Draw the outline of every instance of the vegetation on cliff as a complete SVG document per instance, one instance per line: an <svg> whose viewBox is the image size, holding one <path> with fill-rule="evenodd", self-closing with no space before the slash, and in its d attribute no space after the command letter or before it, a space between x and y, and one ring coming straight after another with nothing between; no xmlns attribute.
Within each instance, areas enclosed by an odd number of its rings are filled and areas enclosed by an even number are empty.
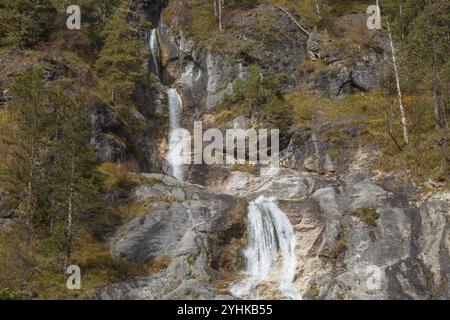
<svg viewBox="0 0 450 320"><path fill-rule="evenodd" d="M142 264L111 258L104 242L116 225L140 215L150 203L135 205L129 202L130 191L146 181L135 173L143 156L133 140L144 140L150 134L136 110L146 108L136 98L143 83L149 82L144 67L148 57L142 39L142 21L128 1L104 0L73 1L81 6L83 14L83 29L70 31L65 28L66 12L60 1L40 0L4 0L0 5L0 64L4 70L0 78L0 205L6 204L17 216L8 228L0 228L0 298L91 298L95 288L154 271L155 265ZM450 13L448 0L418 1L381 1L384 27L389 20L398 55L401 86L410 136L409 144L403 143L394 73L388 71L378 90L349 95L334 99L304 88L286 89L286 74L262 69L261 56L271 58L271 52L258 52L264 43L278 41L279 31L267 8L283 8L295 17L305 30L329 37L346 59L363 56L370 50L381 51L381 44L375 39L381 30L368 37L366 26L344 28L342 16L365 13L368 1L296 1L290 0L224 1L219 23L212 1L207 0L169 1L163 19L175 33L181 30L201 48L222 53L230 62L242 55L251 62L247 77L234 79L232 88L214 113L220 125L242 115L256 119L259 125L282 130L282 146L287 146L293 133L301 127L330 124L332 128L322 138L338 147L349 135L332 124L343 123L364 126L358 144L376 145L382 151L373 168L388 171L402 170L409 172L416 182L429 188L447 188L450 183L450 139L448 125L450 106ZM92 143L92 112L100 106L111 114L107 137L129 153L134 162L118 157L115 162L100 163ZM65 289L65 266L76 264L82 268L84 289L81 293ZM295 69L307 78L325 71L324 61L319 60L300 63ZM353 214L370 226L375 226L378 213L368 209ZM256 23L246 32L254 37L241 37L240 20L247 18L249 13ZM254 172L252 168L242 166L232 170ZM157 122L159 116L150 112L146 116ZM251 11L260 5L267 5L255 14ZM342 151L337 149L332 156L339 157ZM298 30L306 40L305 31Z"/></svg>

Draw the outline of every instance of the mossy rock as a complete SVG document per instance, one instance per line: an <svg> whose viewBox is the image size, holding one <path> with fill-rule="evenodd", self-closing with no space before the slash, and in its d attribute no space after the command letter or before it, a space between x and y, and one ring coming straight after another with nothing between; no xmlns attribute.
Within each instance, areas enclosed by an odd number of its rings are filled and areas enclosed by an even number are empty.
<svg viewBox="0 0 450 320"><path fill-rule="evenodd" d="M310 284L304 296L308 298L313 299L318 297L320 293L320 291L317 285L318 284L312 283L314 284Z"/></svg>
<svg viewBox="0 0 450 320"><path fill-rule="evenodd" d="M350 212L352 216L358 217L361 221L370 227L375 227L377 226L377 222L375 221L379 218L379 214L375 208L357 208L359 209L355 209Z"/></svg>
<svg viewBox="0 0 450 320"><path fill-rule="evenodd" d="M344 231L342 232L341 232L336 240L335 245L331 251L329 255L329 258L334 260L335 259L336 259L344 253L347 249L348 231Z"/></svg>

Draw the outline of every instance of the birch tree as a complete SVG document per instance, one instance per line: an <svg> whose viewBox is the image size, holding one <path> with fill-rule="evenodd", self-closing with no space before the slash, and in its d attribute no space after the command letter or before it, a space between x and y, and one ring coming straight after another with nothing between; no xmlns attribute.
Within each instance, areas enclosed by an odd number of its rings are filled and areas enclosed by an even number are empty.
<svg viewBox="0 0 450 320"><path fill-rule="evenodd" d="M450 23L450 2L447 0L436 0L432 1L412 0L402 3L401 8L401 14L398 14L399 10L397 1L386 0L387 7L391 10L392 21L396 21L396 32L403 38L402 45L403 49L407 54L404 59L410 66L408 74L418 82L430 87L433 98L433 105L436 129L442 128L448 119L443 119L446 112L444 104L442 90L443 82L441 75L445 67L449 62L450 42L447 37Z"/></svg>
<svg viewBox="0 0 450 320"><path fill-rule="evenodd" d="M409 135L407 122L403 100L400 82L400 79L398 70L394 44L393 42L392 35L390 27L389 22L387 22L389 41L390 39L390 45L395 76L395 78L397 91L399 103L399 107L400 113L403 132L403 136L405 144L409 144Z"/></svg>
<svg viewBox="0 0 450 320"><path fill-rule="evenodd" d="M220 32L221 31L223 31L222 22L222 15L224 4L224 0L213 0L214 4L214 12L216 21L218 24Z"/></svg>

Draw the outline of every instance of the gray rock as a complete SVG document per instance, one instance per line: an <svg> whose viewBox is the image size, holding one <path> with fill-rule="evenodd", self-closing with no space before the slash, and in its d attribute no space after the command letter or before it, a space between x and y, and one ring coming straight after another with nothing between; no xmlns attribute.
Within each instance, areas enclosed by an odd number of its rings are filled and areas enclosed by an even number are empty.
<svg viewBox="0 0 450 320"><path fill-rule="evenodd" d="M335 99L347 94L362 92L373 90L379 87L380 79L385 77L389 71L389 59L388 48L383 34L377 34L374 38L379 47L377 48L368 48L364 54L360 52L355 52L351 55L345 55L326 33L319 33L313 30L307 42L307 50L311 61L321 60L325 64L325 68L319 72L316 76L311 79L307 79L305 85L307 89L324 93L328 96ZM358 15L350 16L345 19L350 20L344 28L349 28L356 23L362 23L362 17Z"/></svg>
<svg viewBox="0 0 450 320"><path fill-rule="evenodd" d="M170 177L155 174L144 176L161 182L143 186L135 191L134 200L143 203L150 203L149 213L136 218L118 229L110 242L111 253L114 257L142 263L153 263L164 259L170 262L157 273L147 277L141 277L130 281L99 289L97 298L106 299L221 299L232 297L217 292L211 284L220 277L220 272L235 268L234 260L237 259L238 250L243 244L245 227L242 223L246 214L246 205L242 206L239 200L229 196L217 194L202 187L180 182Z"/></svg>
<svg viewBox="0 0 450 320"><path fill-rule="evenodd" d="M0 190L0 228L2 228L6 227L12 223L14 219L18 217L18 212L8 207L5 202L3 193Z"/></svg>

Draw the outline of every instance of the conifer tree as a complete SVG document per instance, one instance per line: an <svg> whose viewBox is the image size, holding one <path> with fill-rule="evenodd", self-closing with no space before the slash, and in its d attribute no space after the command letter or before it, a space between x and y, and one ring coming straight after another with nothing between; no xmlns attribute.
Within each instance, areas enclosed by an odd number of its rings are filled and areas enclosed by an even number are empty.
<svg viewBox="0 0 450 320"><path fill-rule="evenodd" d="M54 90L52 94L56 109L55 129L57 133L53 142L52 155L54 161L50 170L50 179L52 187L51 197L53 201L52 210L56 219L57 231L56 235L60 240L64 253L64 264L67 265L70 261L70 256L77 237L81 232L80 227L84 218L89 217L92 213L92 209L97 207L99 192L95 188L96 178L93 151L89 145L90 130L87 121L88 110L80 95L69 95L61 90Z"/></svg>
<svg viewBox="0 0 450 320"><path fill-rule="evenodd" d="M4 0L0 5L0 44L9 46L26 47L32 46L41 41L48 39L53 28L56 17L56 9L51 0Z"/></svg>
<svg viewBox="0 0 450 320"><path fill-rule="evenodd" d="M107 93L111 102L123 102L128 100L133 92L137 81L142 77L141 59L146 53L141 43L137 40L136 31L132 27L127 20L128 15L126 9L119 7L109 20L102 33L104 40L104 45L100 53L100 56L96 64L97 69L102 79L102 90Z"/></svg>

